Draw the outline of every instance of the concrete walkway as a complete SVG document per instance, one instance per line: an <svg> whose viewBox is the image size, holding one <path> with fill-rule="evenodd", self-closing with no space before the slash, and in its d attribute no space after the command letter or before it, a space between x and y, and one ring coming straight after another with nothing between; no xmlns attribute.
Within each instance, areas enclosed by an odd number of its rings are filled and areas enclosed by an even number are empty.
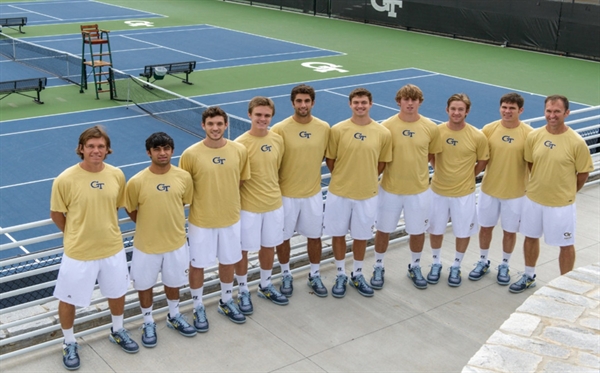
<svg viewBox="0 0 600 373"><path fill-rule="evenodd" d="M468 281L467 275L478 258L477 237L473 238L463 262L463 285L457 288L448 287L445 280L454 255L454 239L450 233L446 235L442 252L444 269L442 282L425 290L417 290L405 274L410 255L407 242L391 245L385 260L387 285L372 298L364 298L349 286L346 298L317 298L306 285L306 272L295 273L295 290L288 306L280 307L257 297L252 288L255 312L244 325L235 325L217 313L215 297L207 302L210 332L186 339L165 326L165 314L155 314L158 325L159 345L153 349L142 348L136 355L128 355L109 342L106 331L79 338L82 372L248 371L265 372L399 372L519 371L585 369L598 368L599 352L590 339L598 336L598 267L589 266L600 261L600 185L583 188L578 196L577 267L587 267L558 280L558 249L542 244L537 270L537 295L532 289L520 294L510 294L507 288L496 284L496 270L478 282ZM0 362L1 372L63 372L60 347L56 345L28 354ZM494 348L500 350L514 348L539 358L512 360L505 365L488 363L498 361L481 354ZM567 320L558 318L550 324L546 322L547 313L555 309L539 305L539 298L549 298L559 314L568 309L577 309L577 327L566 327ZM523 240L520 236L511 263L512 280L516 281L524 267L521 247ZM494 268L501 259L501 231L496 229L490 257ZM335 278L334 264L325 264L322 269L325 284L330 288ZM590 285L574 286L578 273L583 273L596 290L589 299ZM126 324L136 341L140 340L140 322ZM543 343L519 342L529 332L529 338L537 338L539 332L546 338ZM427 244L423 261L425 273L431 261ZM369 269L374 260L371 252L365 260L365 270ZM347 260L347 271L351 271L352 261ZM522 323L523 317L533 323ZM540 320L534 329L535 318ZM592 334L583 333L584 328ZM512 347L500 346L509 343Z"/></svg>

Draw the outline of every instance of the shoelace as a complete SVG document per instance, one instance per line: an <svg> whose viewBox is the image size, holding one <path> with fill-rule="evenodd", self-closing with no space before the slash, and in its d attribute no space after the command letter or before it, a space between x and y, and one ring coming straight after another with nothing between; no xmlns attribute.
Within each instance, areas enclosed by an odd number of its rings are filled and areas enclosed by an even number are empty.
<svg viewBox="0 0 600 373"><path fill-rule="evenodd" d="M420 267L417 267L413 269L413 272L417 280L422 280L423 278Z"/></svg>
<svg viewBox="0 0 600 373"><path fill-rule="evenodd" d="M431 267L431 271L433 275L439 275L441 268L442 268L441 265L437 264L432 264Z"/></svg>
<svg viewBox="0 0 600 373"><path fill-rule="evenodd" d="M374 278L379 281L382 280L383 276L383 267L375 267L374 274Z"/></svg>
<svg viewBox="0 0 600 373"><path fill-rule="evenodd" d="M248 292L244 292L240 295L239 300L240 298L240 303L244 306L249 306L250 304L250 295Z"/></svg>
<svg viewBox="0 0 600 373"><path fill-rule="evenodd" d="M485 263L478 261L475 268L476 269L474 270L479 272L483 270L487 264L488 263Z"/></svg>
<svg viewBox="0 0 600 373"><path fill-rule="evenodd" d="M187 321L183 316L184 315L178 314L174 319L174 320L185 328L190 327L189 323Z"/></svg>
<svg viewBox="0 0 600 373"><path fill-rule="evenodd" d="M122 329L116 333L125 343L127 343L131 342L131 339L128 333L125 329Z"/></svg>
<svg viewBox="0 0 600 373"><path fill-rule="evenodd" d="M525 285L527 283L528 277L526 274L522 274L524 275L514 284L517 285Z"/></svg>
<svg viewBox="0 0 600 373"><path fill-rule="evenodd" d="M287 275L282 277L282 283L284 288L292 287L291 286L293 280L292 276Z"/></svg>
<svg viewBox="0 0 600 373"><path fill-rule="evenodd" d="M74 359L77 352L77 346L75 343L71 343L67 345L66 346L66 355L68 359Z"/></svg>
<svg viewBox="0 0 600 373"><path fill-rule="evenodd" d="M504 265L500 265L498 268L500 277L501 276L507 276L508 274L509 269L508 266Z"/></svg>
<svg viewBox="0 0 600 373"><path fill-rule="evenodd" d="M360 276L355 277L361 287L364 286L368 286L365 279L363 275L358 275Z"/></svg>
<svg viewBox="0 0 600 373"><path fill-rule="evenodd" d="M460 268L458 267L451 267L450 270L450 276L453 277L457 277L459 276Z"/></svg>
<svg viewBox="0 0 600 373"><path fill-rule="evenodd" d="M156 328L155 330L156 326L153 322L153 324L144 324L142 328L143 328L144 332L147 336L151 338L155 336Z"/></svg>
<svg viewBox="0 0 600 373"><path fill-rule="evenodd" d="M198 321L200 322L204 322L206 321L206 317L205 310L204 308L200 308L196 309L196 316Z"/></svg>
<svg viewBox="0 0 600 373"><path fill-rule="evenodd" d="M341 287L343 286L345 281L346 281L346 276L337 276L336 279L335 286L337 287Z"/></svg>
<svg viewBox="0 0 600 373"><path fill-rule="evenodd" d="M323 288L324 286L321 280L320 276L316 276L312 278L311 283L313 285L317 287L318 288Z"/></svg>
<svg viewBox="0 0 600 373"><path fill-rule="evenodd" d="M237 307L233 301L233 299L231 299L225 304L230 310L232 314L236 315L240 313Z"/></svg>

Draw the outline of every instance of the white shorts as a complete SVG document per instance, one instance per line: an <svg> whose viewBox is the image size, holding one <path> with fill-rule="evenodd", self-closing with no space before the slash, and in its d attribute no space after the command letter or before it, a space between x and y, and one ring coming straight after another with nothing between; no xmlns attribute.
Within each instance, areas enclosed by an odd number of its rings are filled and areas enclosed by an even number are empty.
<svg viewBox="0 0 600 373"><path fill-rule="evenodd" d="M188 222L188 237L190 265L196 268L206 268L215 265L217 258L220 264L229 265L234 264L240 261L242 257L241 252L240 229L241 225L239 221L229 227L217 228L204 228L198 227Z"/></svg>
<svg viewBox="0 0 600 373"><path fill-rule="evenodd" d="M359 240L367 240L373 238L373 228L375 220L377 208L377 196L364 200L355 200L334 195L334 194L328 191L326 202L326 206L324 216L324 234L336 237L345 236L350 231L351 238Z"/></svg>
<svg viewBox="0 0 600 373"><path fill-rule="evenodd" d="M263 213L255 213L241 210L241 243L243 251L258 251L261 246L270 248L279 245L283 242L284 216L283 206L275 210Z"/></svg>
<svg viewBox="0 0 600 373"><path fill-rule="evenodd" d="M431 195L430 216L430 225L428 232L435 235L441 235L445 232L449 218L451 218L453 231L456 238L467 238L478 232L475 192L461 197L448 197L439 195L430 190Z"/></svg>
<svg viewBox="0 0 600 373"><path fill-rule="evenodd" d="M501 220L501 226L504 231L514 233L518 232L521 217L521 213L524 197L522 197L511 199L502 199L490 196L482 192L480 192L477 205L477 213L479 225L483 227L493 227L497 225L499 217Z"/></svg>
<svg viewBox="0 0 600 373"><path fill-rule="evenodd" d="M162 281L164 285L173 288L178 288L188 283L189 257L189 250L186 242L181 248L169 252L158 254L148 254L141 251L134 247L130 270L130 274L134 289L140 291L150 289L156 284L159 273L162 273Z"/></svg>
<svg viewBox="0 0 600 373"><path fill-rule="evenodd" d="M520 233L531 238L540 238L543 234L545 243L552 246L569 246L575 244L576 216L576 207L575 203L566 206L558 207L550 207L539 204L525 197L521 217Z"/></svg>
<svg viewBox="0 0 600 373"><path fill-rule="evenodd" d="M400 195L386 192L380 185L379 189L377 217L375 225L378 230L385 233L392 233L397 227L402 211L404 211L405 231L410 235L419 235L424 233L429 226L429 214L430 196L428 191L412 195Z"/></svg>
<svg viewBox="0 0 600 373"><path fill-rule="evenodd" d="M130 281L125 252L125 250L121 250L116 254L110 257L98 260L84 261L73 259L63 255L54 292L54 296L61 301L73 305L80 307L86 307L90 305L93 292L96 281L98 281L99 287L103 296L110 299L116 299L126 294Z"/></svg>
<svg viewBox="0 0 600 373"><path fill-rule="evenodd" d="M295 198L283 197L284 219L284 240L289 240L293 235L295 231L308 238L319 238L322 236L323 214L323 197L321 192L320 192L311 197L303 198Z"/></svg>

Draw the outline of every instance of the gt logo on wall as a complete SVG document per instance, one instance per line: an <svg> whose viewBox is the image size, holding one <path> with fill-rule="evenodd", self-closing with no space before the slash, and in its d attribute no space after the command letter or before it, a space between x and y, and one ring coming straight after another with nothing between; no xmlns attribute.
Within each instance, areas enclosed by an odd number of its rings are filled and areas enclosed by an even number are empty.
<svg viewBox="0 0 600 373"><path fill-rule="evenodd" d="M380 12L388 12L388 17L390 17L395 18L397 15L396 11L395 6L398 6L398 8L402 8L402 1L396 0L375 0L371 0L371 4L374 9ZM381 1L382 5L377 4Z"/></svg>

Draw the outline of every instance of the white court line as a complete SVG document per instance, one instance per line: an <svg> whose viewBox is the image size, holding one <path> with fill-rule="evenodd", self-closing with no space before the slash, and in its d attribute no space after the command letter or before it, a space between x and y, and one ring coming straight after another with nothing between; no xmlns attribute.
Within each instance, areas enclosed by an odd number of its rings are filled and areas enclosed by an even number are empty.
<svg viewBox="0 0 600 373"><path fill-rule="evenodd" d="M4 235L12 242L17 242L17 240L12 237L9 233L5 233ZM23 253L27 254L31 253L23 246L22 246L17 247L23 251ZM36 258L35 261L37 263L39 263L39 259ZM1 226L0 229L2 228Z"/></svg>
<svg viewBox="0 0 600 373"><path fill-rule="evenodd" d="M16 9L21 10L28 13L35 14L45 17L54 19L59 21L63 21L63 19L55 17L42 13L37 12L23 8L18 7L13 5L7 5L10 7Z"/></svg>
<svg viewBox="0 0 600 373"><path fill-rule="evenodd" d="M203 59L211 61L209 62L213 62L216 60L213 60L207 57L205 57L191 53L185 52L177 49L171 48L161 45L145 41L127 36L121 35L118 36L124 38L131 40L142 43L152 45L159 48L168 50L187 55Z"/></svg>
<svg viewBox="0 0 600 373"><path fill-rule="evenodd" d="M129 7L126 7L121 5L109 4L98 1L92 0L88 1L91 2L97 3L102 5L106 5L110 6L139 12L138 14L138 15L142 15L139 13L156 15L157 16L164 17L166 18L167 16L161 14L153 13L154 12L141 11L137 9Z"/></svg>

